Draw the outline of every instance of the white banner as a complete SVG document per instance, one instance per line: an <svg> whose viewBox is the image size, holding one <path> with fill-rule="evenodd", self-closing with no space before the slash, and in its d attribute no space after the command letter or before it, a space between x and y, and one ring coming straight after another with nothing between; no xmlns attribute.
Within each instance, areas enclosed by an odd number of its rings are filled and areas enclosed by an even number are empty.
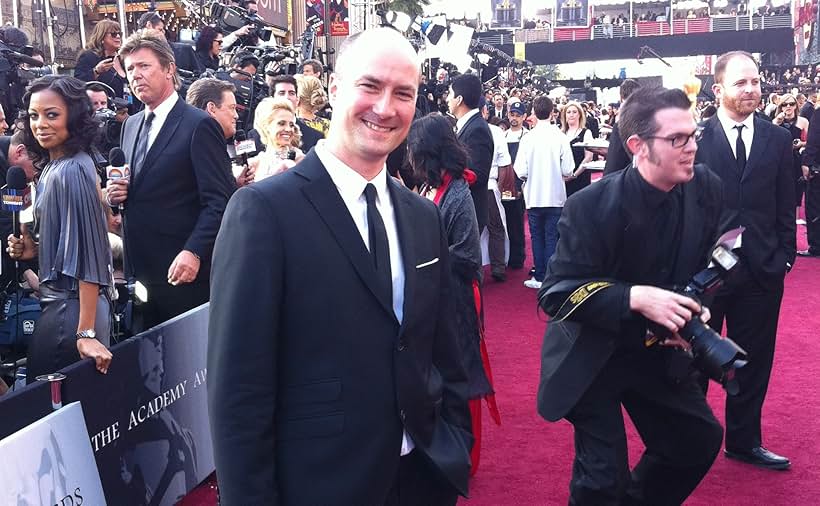
<svg viewBox="0 0 820 506"><path fill-rule="evenodd" d="M74 402L0 441L0 462L4 463L4 468L0 475L0 504L23 506L79 506L83 504L93 506L106 504L95 459L92 450L80 402Z"/></svg>

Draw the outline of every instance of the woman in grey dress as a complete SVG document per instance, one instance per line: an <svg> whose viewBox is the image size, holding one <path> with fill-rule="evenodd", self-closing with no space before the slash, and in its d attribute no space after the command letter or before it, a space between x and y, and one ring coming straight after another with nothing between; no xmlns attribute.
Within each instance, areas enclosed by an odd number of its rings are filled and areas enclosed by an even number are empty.
<svg viewBox="0 0 820 506"><path fill-rule="evenodd" d="M449 122L440 114L431 114L414 121L407 137L408 159L413 170L415 180L422 181L420 193L431 200L439 207L449 246L450 286L454 303L453 319L456 323L457 333L463 363L468 374L470 407L475 443L471 452L471 476L478 470L481 444L481 399L485 400L493 420L500 425L500 417L495 400L490 366L480 314L481 310L480 282L481 278L481 254L477 218L469 186L476 181L476 175L467 168L468 156L466 149L457 139Z"/></svg>
<svg viewBox="0 0 820 506"><path fill-rule="evenodd" d="M42 311L27 351L27 372L29 383L39 375L54 372L84 358L93 358L99 371L105 374L113 357L108 349L110 330L110 290L113 286L111 253L97 172L88 151L98 129L83 82L73 77L61 76L46 76L33 82L24 97L25 118L18 121L18 127L23 131L25 144L37 171L34 234L23 225L20 238L10 234L8 241L8 252L13 259L29 259L38 257Z"/></svg>

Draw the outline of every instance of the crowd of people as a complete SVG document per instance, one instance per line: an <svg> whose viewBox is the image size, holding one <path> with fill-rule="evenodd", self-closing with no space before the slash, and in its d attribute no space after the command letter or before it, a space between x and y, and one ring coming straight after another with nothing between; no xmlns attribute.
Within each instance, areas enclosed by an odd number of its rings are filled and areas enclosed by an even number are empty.
<svg viewBox="0 0 820 506"><path fill-rule="evenodd" d="M260 67L253 54L237 53L228 71L201 78L182 90L177 61L184 52L169 41L150 12L126 40L114 22L98 21L73 76L45 76L30 84L11 136L0 140L5 167L18 166L36 189L34 220L15 231L4 214L4 263L27 277L6 279L15 287L22 281L38 293L42 312L27 350L28 381L90 356L103 374L117 358L110 350L115 308L131 302L130 335L210 301L208 365L209 411L222 504L266 504L275 496L284 504L454 504L478 469L483 401L498 423L483 321L494 316L481 297L487 282L506 283L508 269L533 268L525 284L549 316L538 394L538 413L548 421L567 419L574 427L577 452L570 487L572 504L681 504L707 473L722 446L727 457L769 469L789 468L790 460L766 449L759 421L771 370L784 279L796 260L796 210L805 191L810 249L803 256L820 256L819 122L813 122L815 92L800 110L798 97L787 92L762 99L760 67L750 54L737 51L720 56L715 65L715 104L693 104L683 91L643 87L629 79L621 85L621 103L604 108L526 87L485 87L477 75L434 70L426 82L415 49L401 34L386 27L346 38L326 88L321 62L306 60L297 75L265 76L269 95L243 112L239 86ZM741 393L727 396L725 434L705 400L709 375L698 370L685 329L698 318L721 333L723 325L753 360L733 372ZM724 231L745 226L738 270L712 299L698 301L674 292L708 264L713 243ZM115 178L94 160L100 144L99 110L112 109L129 175ZM194 59L205 68L222 72L221 50L232 35L201 29ZM647 448L630 477L622 408L630 414ZM591 171L605 157L604 177L594 184ZM525 217L532 249L525 251Z"/></svg>

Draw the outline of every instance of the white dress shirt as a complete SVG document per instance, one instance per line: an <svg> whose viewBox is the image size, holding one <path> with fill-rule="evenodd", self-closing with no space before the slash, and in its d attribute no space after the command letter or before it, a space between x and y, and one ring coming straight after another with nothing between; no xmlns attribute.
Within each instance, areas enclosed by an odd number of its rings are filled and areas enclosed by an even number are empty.
<svg viewBox="0 0 820 506"><path fill-rule="evenodd" d="M522 189L527 209L549 207L563 207L566 200L566 189L563 177L572 175L575 167L572 151L568 137L559 129L545 120L539 120L529 133L521 138L514 166L515 172L524 182Z"/></svg>
<svg viewBox="0 0 820 506"><path fill-rule="evenodd" d="M494 145L494 155L488 181L488 190L498 190L498 168L512 164L504 131L496 125L488 124L492 134Z"/></svg>
<svg viewBox="0 0 820 506"><path fill-rule="evenodd" d="M178 93L175 91L153 110L146 105L145 112L146 116L149 111L154 113L154 118L150 126L147 148L149 150L156 139L169 114L175 105L178 99Z"/></svg>
<svg viewBox="0 0 820 506"><path fill-rule="evenodd" d="M746 150L746 159L748 162L751 150L754 133L754 113L747 116L742 122L738 122L731 119L724 108L720 107L717 112L718 119L724 131L735 158L737 159L736 146L738 131L735 127L740 124L744 125L742 132L742 137Z"/></svg>
<svg viewBox="0 0 820 506"><path fill-rule="evenodd" d="M405 278L399 239L394 210L387 184L387 171L385 166L373 179L369 181L336 157L324 145L324 141L320 141L315 148L316 153L333 181L355 224L366 247L370 250L367 217L367 204L364 191L368 183L372 183L376 189L376 206L384 222L389 245L392 285L393 309L400 324L403 317L403 302ZM401 451L401 455L407 455L414 447L414 442L404 430Z"/></svg>

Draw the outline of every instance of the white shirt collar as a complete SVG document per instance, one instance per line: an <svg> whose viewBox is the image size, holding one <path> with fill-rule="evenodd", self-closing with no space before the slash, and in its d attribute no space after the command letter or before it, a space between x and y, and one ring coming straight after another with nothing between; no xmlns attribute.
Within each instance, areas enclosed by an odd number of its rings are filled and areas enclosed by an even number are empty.
<svg viewBox="0 0 820 506"><path fill-rule="evenodd" d="M457 120L456 127L456 131L459 132L470 119L475 115L479 113L479 109L476 108L471 110L464 114L461 118Z"/></svg>
<svg viewBox="0 0 820 506"><path fill-rule="evenodd" d="M155 108L151 110L146 104L146 110L154 113L155 116L154 121L155 124L162 124L178 101L178 93L175 91Z"/></svg>
<svg viewBox="0 0 820 506"><path fill-rule="evenodd" d="M317 155L323 164L343 199L347 203L356 201L364 198L363 193L367 184L372 183L377 191L377 199L381 201L389 198L387 186L387 177L386 164L382 169L373 179L369 181L339 159L325 146L324 140L320 140L315 149Z"/></svg>
<svg viewBox="0 0 820 506"><path fill-rule="evenodd" d="M717 116L725 132L729 132L733 130L736 125L743 124L747 132L753 132L754 128L754 113L749 114L742 122L738 122L730 118L724 107L718 107Z"/></svg>

